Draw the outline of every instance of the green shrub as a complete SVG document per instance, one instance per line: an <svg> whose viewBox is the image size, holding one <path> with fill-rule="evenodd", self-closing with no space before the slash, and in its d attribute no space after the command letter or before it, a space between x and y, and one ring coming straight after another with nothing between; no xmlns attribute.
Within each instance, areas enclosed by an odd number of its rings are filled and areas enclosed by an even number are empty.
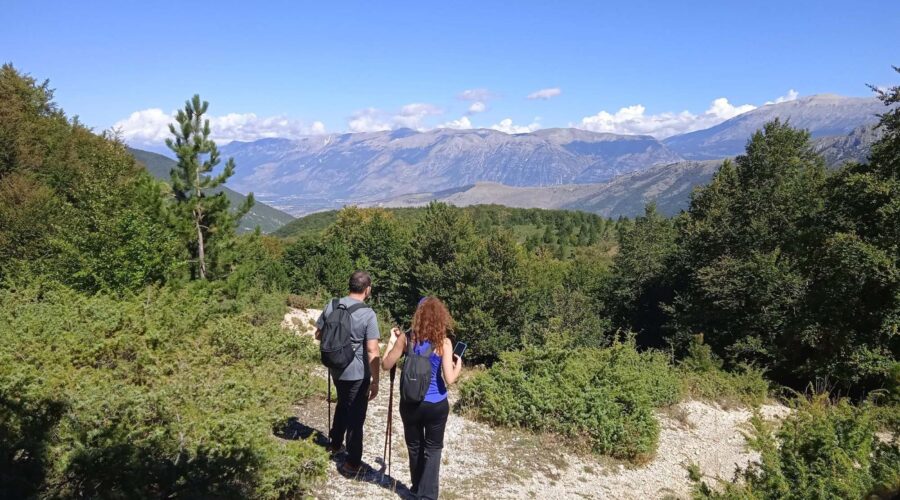
<svg viewBox="0 0 900 500"><path fill-rule="evenodd" d="M761 461L740 472L737 483L725 483L717 490L704 483L697 484L696 498L734 499L893 498L900 492L900 444L895 436L892 443L882 442L876 435L876 428L868 405L855 407L845 399L832 404L827 395L818 395L810 399L800 398L793 414L786 419L777 432L757 414L752 420L753 433L749 440L751 447L760 452Z"/></svg>
<svg viewBox="0 0 900 500"><path fill-rule="evenodd" d="M769 384L760 370L748 365L741 365L732 371L724 371L723 361L714 354L709 346L703 343L701 336L695 336L688 348L687 355L678 362L678 369L682 384L683 395L690 398L717 402L725 405L736 404L756 406L762 404L768 398Z"/></svg>
<svg viewBox="0 0 900 500"><path fill-rule="evenodd" d="M274 498L287 495L303 495L324 472L327 460L323 451L309 441L282 441L273 436L273 427L290 415L291 406L321 389L321 382L311 380L307 363L314 348L309 340L279 329L284 296L251 290L234 299L222 294L214 285L199 283L180 289L150 289L130 299L119 300L103 295L88 297L57 285L33 285L19 290L0 290L0 461L0 497L44 496L55 497L233 497Z"/></svg>
<svg viewBox="0 0 900 500"><path fill-rule="evenodd" d="M574 441L584 441L596 453L639 461L648 459L655 451L659 430L653 408L676 402L679 391L679 382L663 354L654 351L638 352L632 340L602 349L589 348L570 350L529 348L522 351L505 353L494 366L466 381L461 388L460 407L480 419L496 425L523 427L560 434Z"/></svg>

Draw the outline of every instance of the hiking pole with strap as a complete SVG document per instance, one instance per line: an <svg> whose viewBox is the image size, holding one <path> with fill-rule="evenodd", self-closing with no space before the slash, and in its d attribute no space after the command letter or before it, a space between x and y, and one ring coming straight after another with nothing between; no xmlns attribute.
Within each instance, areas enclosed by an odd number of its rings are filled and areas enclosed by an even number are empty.
<svg viewBox="0 0 900 500"><path fill-rule="evenodd" d="M383 456L384 456L386 465L387 475L390 475L390 470L392 446L392 405L394 389L394 384L396 372L396 364L390 371L390 377L389 402L387 420L387 425L385 439L385 444Z"/></svg>

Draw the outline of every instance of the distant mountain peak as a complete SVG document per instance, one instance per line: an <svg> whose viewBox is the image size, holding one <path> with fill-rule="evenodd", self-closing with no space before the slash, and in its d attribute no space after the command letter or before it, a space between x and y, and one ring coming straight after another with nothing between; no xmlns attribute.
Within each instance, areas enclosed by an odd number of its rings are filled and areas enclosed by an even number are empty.
<svg viewBox="0 0 900 500"><path fill-rule="evenodd" d="M883 106L878 99L863 97L849 97L832 94L817 94L798 98L794 100L766 105L736 116L710 128L666 138L663 143L673 151L685 158L698 160L728 157L742 153L749 137L766 123L777 118L788 122L794 127L809 130L813 138L848 134L859 126L877 122L879 113L883 112Z"/></svg>

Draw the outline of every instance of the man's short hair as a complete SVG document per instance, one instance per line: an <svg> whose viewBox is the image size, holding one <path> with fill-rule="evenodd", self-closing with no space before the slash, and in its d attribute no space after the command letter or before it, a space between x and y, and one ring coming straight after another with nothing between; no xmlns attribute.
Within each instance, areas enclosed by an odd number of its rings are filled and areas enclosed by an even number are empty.
<svg viewBox="0 0 900 500"><path fill-rule="evenodd" d="M351 276L349 282L349 289L351 293L363 293L371 284L371 278L368 272L364 271L355 271Z"/></svg>

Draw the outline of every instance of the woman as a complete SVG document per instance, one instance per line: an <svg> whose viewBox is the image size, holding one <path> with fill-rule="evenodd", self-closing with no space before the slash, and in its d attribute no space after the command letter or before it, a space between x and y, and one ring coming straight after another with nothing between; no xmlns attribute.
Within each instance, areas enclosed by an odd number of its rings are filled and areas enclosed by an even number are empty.
<svg viewBox="0 0 900 500"><path fill-rule="evenodd" d="M449 413L449 404L447 398L447 387L456 381L462 369L461 359L453 354L453 346L447 335L452 328L453 321L445 305L438 298L428 297L421 301L414 316L411 333L404 335L397 327L391 330L392 334L382 364L384 371L394 367L402 355L407 352L408 343L412 343L413 353L421 357L430 351L431 373L430 383L421 402L400 401L400 413L404 428L404 436L408 449L411 477L411 491L419 499L437 499L439 488L439 472L445 427Z"/></svg>

